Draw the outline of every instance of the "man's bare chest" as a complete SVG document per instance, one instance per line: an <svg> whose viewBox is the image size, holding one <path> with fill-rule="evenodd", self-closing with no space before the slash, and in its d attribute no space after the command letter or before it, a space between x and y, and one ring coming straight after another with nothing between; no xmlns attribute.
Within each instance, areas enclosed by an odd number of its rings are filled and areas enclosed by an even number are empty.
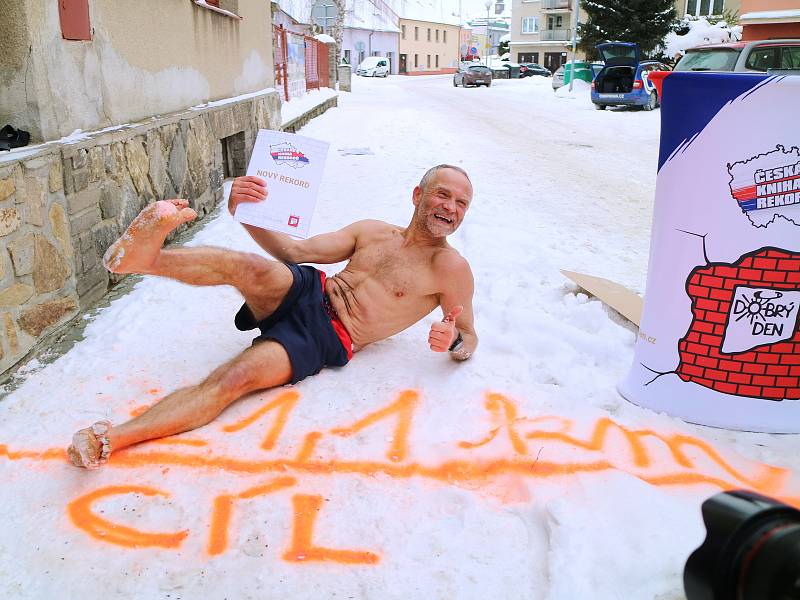
<svg viewBox="0 0 800 600"><path fill-rule="evenodd" d="M432 256L430 252L398 248L397 244L386 243L373 245L356 251L346 269L351 274L353 286L357 287L361 285L380 286L387 294L399 298L413 298L437 293L432 266Z"/></svg>

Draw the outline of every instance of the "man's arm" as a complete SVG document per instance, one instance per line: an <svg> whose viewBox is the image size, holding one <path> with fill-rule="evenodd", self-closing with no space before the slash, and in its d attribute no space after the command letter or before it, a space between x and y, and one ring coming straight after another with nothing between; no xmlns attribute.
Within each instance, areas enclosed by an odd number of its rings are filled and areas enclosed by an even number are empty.
<svg viewBox="0 0 800 600"><path fill-rule="evenodd" d="M429 345L434 352L449 351L453 360L462 361L468 359L476 349L478 341L474 326L474 317L472 303L474 291L474 279L468 262L462 257L454 253L436 267L443 283L443 290L439 296L439 302L445 316L442 322L433 324L429 336ZM457 341L460 335L461 341Z"/></svg>
<svg viewBox="0 0 800 600"><path fill-rule="evenodd" d="M275 258L283 262L302 263L310 262L324 264L336 263L351 257L355 250L357 236L361 227L361 223L354 223L338 231L314 236L305 240L299 240L283 233L271 231L245 224L243 226L258 245ZM267 197L267 190L263 180L253 176L237 177L233 182L228 203L229 212L233 215L238 205L244 202L261 202Z"/></svg>

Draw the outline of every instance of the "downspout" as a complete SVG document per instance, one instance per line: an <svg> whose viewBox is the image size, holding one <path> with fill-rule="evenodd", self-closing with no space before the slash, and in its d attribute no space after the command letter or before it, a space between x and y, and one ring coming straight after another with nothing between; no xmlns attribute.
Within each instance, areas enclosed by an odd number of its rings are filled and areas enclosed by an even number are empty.
<svg viewBox="0 0 800 600"><path fill-rule="evenodd" d="M368 38L368 44L369 52L369 56L372 56L372 52L371 41L372 36L375 32L374 30L372 31L370 31Z"/></svg>

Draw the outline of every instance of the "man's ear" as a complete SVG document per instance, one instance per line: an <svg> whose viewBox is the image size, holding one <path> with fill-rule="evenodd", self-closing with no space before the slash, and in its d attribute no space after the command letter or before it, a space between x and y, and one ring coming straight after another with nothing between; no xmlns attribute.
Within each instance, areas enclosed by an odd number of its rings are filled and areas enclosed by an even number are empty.
<svg viewBox="0 0 800 600"><path fill-rule="evenodd" d="M413 191L412 196L412 201L414 206L418 206L422 195L422 191L420 187L416 186Z"/></svg>

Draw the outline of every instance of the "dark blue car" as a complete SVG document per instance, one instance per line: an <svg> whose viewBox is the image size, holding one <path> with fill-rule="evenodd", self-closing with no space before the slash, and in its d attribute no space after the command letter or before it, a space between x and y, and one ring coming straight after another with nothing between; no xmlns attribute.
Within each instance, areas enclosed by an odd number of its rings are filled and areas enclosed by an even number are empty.
<svg viewBox="0 0 800 600"><path fill-rule="evenodd" d="M649 81L649 73L653 71L670 71L669 67L657 61L640 61L638 44L626 42L606 42L596 46L605 65L595 78L591 86L591 99L597 109L602 110L609 106L625 105L641 107L645 110L653 110L660 104L655 85Z"/></svg>

